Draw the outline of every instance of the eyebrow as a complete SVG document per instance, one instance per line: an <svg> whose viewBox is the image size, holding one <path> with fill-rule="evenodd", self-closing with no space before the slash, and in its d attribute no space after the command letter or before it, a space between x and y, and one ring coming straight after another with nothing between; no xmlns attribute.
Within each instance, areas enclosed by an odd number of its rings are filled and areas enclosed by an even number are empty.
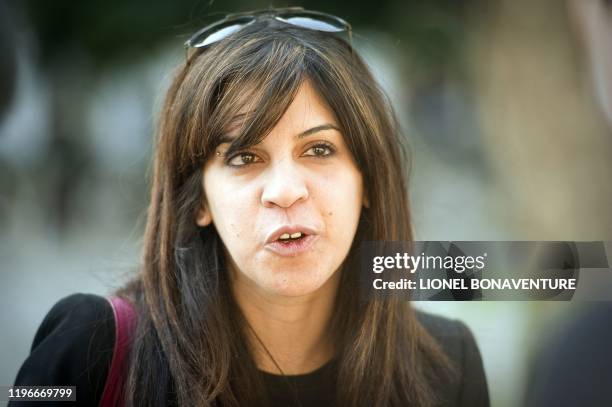
<svg viewBox="0 0 612 407"><path fill-rule="evenodd" d="M306 137L315 133L326 130L330 130L332 129L337 131L340 132L340 129L332 124L326 123L327 124L320 125L309 129L302 132L297 135L297 138L301 138Z"/></svg>
<svg viewBox="0 0 612 407"><path fill-rule="evenodd" d="M330 130L335 130L341 133L341 131L338 127L334 125L329 123L324 123L326 124L319 125L306 130L296 135L296 138L300 139L311 135L321 131ZM233 142L237 137L232 135L224 134L219 140L219 144L228 143Z"/></svg>

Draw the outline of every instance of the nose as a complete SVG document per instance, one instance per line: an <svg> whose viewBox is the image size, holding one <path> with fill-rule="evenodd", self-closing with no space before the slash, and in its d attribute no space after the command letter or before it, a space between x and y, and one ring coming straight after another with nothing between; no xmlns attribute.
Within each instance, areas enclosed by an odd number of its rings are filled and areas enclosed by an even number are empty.
<svg viewBox="0 0 612 407"><path fill-rule="evenodd" d="M299 168L291 159L285 159L270 167L267 172L261 197L261 202L263 206L268 208L275 207L288 208L297 202L306 200L309 195L303 172Z"/></svg>

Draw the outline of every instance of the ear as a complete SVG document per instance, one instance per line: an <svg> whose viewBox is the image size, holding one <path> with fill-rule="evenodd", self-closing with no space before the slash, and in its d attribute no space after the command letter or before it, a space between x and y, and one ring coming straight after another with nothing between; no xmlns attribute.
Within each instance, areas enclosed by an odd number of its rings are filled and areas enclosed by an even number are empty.
<svg viewBox="0 0 612 407"><path fill-rule="evenodd" d="M196 218L196 222L199 226L204 227L209 226L212 221L212 217L209 210L206 208L204 204L203 204L199 210L198 210Z"/></svg>
<svg viewBox="0 0 612 407"><path fill-rule="evenodd" d="M366 190L365 192L364 190L363 197L363 206L366 208L370 208L370 204L369 195Z"/></svg>

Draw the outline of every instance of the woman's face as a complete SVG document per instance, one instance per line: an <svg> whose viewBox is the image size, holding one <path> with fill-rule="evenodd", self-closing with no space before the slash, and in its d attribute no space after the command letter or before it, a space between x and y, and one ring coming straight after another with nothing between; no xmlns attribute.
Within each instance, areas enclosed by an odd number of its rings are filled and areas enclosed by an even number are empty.
<svg viewBox="0 0 612 407"><path fill-rule="evenodd" d="M333 114L309 82L305 80L288 109L274 128L260 143L232 156L224 156L230 142L218 146L216 155L206 163L203 173L205 200L197 218L199 226L214 224L225 246L234 282L238 279L269 294L296 296L314 293L328 281L339 268L349 251L356 231L363 201L362 177L346 144ZM229 134L230 139L237 135Z"/></svg>

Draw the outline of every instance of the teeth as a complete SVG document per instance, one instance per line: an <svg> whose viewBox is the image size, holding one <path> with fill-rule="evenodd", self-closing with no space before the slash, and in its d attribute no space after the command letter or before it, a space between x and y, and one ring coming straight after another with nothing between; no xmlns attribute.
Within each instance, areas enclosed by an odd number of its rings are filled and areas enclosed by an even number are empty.
<svg viewBox="0 0 612 407"><path fill-rule="evenodd" d="M280 240L295 239L302 237L302 232L297 232L292 234L286 233L282 234L279 238Z"/></svg>

